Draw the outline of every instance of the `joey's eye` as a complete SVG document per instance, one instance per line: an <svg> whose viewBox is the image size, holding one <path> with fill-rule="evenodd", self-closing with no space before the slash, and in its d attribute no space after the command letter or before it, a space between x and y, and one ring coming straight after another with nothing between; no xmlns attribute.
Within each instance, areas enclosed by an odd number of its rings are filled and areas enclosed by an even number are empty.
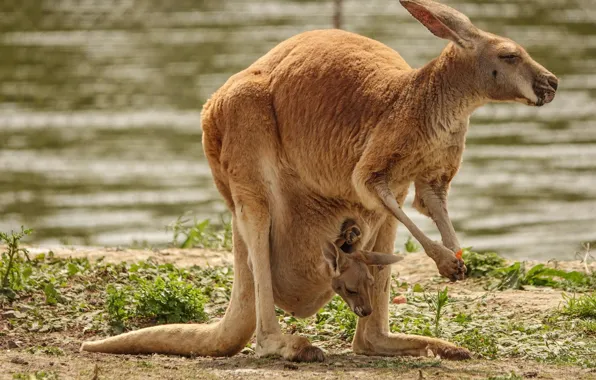
<svg viewBox="0 0 596 380"><path fill-rule="evenodd" d="M357 291L352 290L346 287L345 289L348 294L352 295L356 295L357 293Z"/></svg>

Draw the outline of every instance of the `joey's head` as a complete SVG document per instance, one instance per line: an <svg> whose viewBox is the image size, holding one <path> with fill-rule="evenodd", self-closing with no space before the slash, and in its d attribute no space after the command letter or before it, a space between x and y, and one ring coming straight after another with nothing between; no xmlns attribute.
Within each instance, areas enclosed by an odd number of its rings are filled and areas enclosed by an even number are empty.
<svg viewBox="0 0 596 380"><path fill-rule="evenodd" d="M535 106L541 106L553 100L558 86L558 78L530 57L524 48L510 39L498 36L481 30L474 26L466 16L456 10L432 0L400 0L401 4L419 21L436 36L450 40L454 43L453 49L461 68L460 72L450 72L451 75L458 75L462 81L466 81L478 95L489 101L519 102L525 104Z"/></svg>
<svg viewBox="0 0 596 380"><path fill-rule="evenodd" d="M383 266L392 264L401 260L403 258L396 255L357 250L349 254L338 248L335 244L329 243L323 248L324 256L331 270L332 276L332 288L349 306L352 311L360 317L366 317L372 313L372 300L371 298L374 281L368 266L377 265Z"/></svg>

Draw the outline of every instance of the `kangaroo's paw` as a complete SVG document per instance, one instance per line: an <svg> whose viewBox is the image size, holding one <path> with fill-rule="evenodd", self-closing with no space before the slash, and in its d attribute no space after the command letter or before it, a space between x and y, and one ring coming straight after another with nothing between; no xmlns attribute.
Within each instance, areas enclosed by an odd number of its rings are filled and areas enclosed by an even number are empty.
<svg viewBox="0 0 596 380"><path fill-rule="evenodd" d="M280 356L288 360L298 362L321 362L325 360L324 352L319 348L314 346L304 337L293 335L288 335L277 334L273 335L269 335L265 338L257 339L257 347L256 352L259 357L272 356Z"/></svg>
<svg viewBox="0 0 596 380"><path fill-rule="evenodd" d="M450 279L451 281L464 280L467 269L462 258L457 258L454 252L439 243L434 242L427 253L435 261L440 274L445 277Z"/></svg>

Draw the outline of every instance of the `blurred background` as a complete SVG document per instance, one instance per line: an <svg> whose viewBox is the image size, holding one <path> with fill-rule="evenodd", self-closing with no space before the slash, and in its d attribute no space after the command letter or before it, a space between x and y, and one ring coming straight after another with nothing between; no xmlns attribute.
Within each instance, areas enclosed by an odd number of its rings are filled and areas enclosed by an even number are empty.
<svg viewBox="0 0 596 380"><path fill-rule="evenodd" d="M215 217L226 210L214 186L201 147L200 110L206 99L233 74L241 70L283 40L302 31L331 27L341 19L341 28L374 38L397 50L415 68L437 56L446 43L433 36L401 7L397 0L343 0L341 18L337 17L334 0L2 0L0 7L0 230L9 231L23 224L36 230L30 242L47 245L67 244L74 245L166 245L173 237L164 227L189 210L199 219ZM473 114L463 166L451 189L450 210L462 244L480 250L495 250L510 258L573 259L582 242L596 240L596 0L464 0L443 0L468 15L478 27L511 38L524 45L533 57L562 79L555 102L539 109L509 104L488 105ZM406 209L416 222L435 239L440 238L431 222L410 209L411 195ZM401 227L396 248L402 248L408 234Z"/></svg>

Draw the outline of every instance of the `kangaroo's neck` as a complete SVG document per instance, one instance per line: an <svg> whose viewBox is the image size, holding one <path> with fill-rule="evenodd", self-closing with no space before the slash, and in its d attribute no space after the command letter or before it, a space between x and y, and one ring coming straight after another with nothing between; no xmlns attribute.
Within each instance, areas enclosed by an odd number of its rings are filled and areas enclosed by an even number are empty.
<svg viewBox="0 0 596 380"><path fill-rule="evenodd" d="M427 129L430 133L442 131L457 132L462 126L462 121L467 120L473 111L487 102L481 95L478 82L477 68L474 63L459 54L455 45L451 43L443 51L440 56L436 58L423 67L417 70L413 78L415 90L425 101L421 108L425 122L420 126Z"/></svg>

